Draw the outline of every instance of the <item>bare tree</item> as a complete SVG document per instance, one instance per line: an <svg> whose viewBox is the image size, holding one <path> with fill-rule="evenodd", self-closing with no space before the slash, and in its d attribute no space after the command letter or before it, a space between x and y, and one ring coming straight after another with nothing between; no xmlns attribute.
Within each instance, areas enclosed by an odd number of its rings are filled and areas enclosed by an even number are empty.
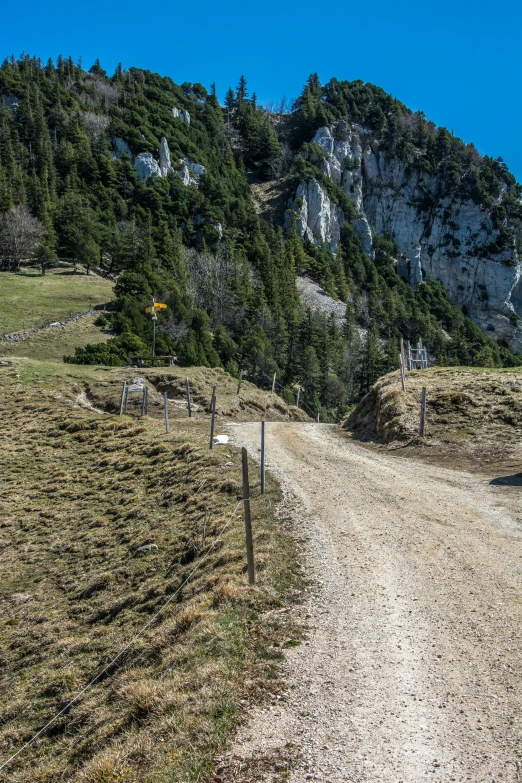
<svg viewBox="0 0 522 783"><path fill-rule="evenodd" d="M84 104L89 105L96 106L97 102L93 97L84 91L82 91L79 96L80 99Z"/></svg>
<svg viewBox="0 0 522 783"><path fill-rule="evenodd" d="M289 144L283 141L280 146L280 151L276 158L275 157L270 163L273 176L278 179L285 175L289 171L292 159L292 150Z"/></svg>
<svg viewBox="0 0 522 783"><path fill-rule="evenodd" d="M108 107L117 104L119 95L118 88L107 81L100 76L94 75L91 74L85 81L86 86L91 87L93 85L100 104L104 101Z"/></svg>
<svg viewBox="0 0 522 783"><path fill-rule="evenodd" d="M218 255L202 254L193 249L185 250L185 255L189 276L190 289L197 306L205 309L211 314L213 321L216 325L238 325L242 314L236 304L236 298L232 289L232 271L226 253L218 252Z"/></svg>
<svg viewBox="0 0 522 783"><path fill-rule="evenodd" d="M269 115L281 115L285 114L289 112L291 108L291 104L286 97L287 96L283 96L276 101L271 99L265 102L262 107Z"/></svg>
<svg viewBox="0 0 522 783"><path fill-rule="evenodd" d="M108 116L96 114L92 112L85 112L84 117L86 130L91 140L95 140L103 136L109 124L109 120Z"/></svg>
<svg viewBox="0 0 522 783"><path fill-rule="evenodd" d="M277 113L281 115L290 112L290 106L289 102L285 96L281 96L283 97L277 101L276 108Z"/></svg>
<svg viewBox="0 0 522 783"><path fill-rule="evenodd" d="M397 121L398 127L402 130L409 131L413 133L418 125L419 119L423 115L419 112L397 116Z"/></svg>
<svg viewBox="0 0 522 783"><path fill-rule="evenodd" d="M0 267L5 270L12 271L19 269L21 261L29 259L38 245L45 231L44 225L30 214L29 210L23 205L18 205L0 216Z"/></svg>

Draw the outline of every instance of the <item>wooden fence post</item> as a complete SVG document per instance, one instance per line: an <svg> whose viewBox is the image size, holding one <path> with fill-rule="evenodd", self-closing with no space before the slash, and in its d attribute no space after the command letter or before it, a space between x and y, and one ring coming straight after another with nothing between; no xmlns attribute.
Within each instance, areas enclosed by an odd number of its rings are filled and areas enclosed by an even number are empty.
<svg viewBox="0 0 522 783"><path fill-rule="evenodd" d="M168 403L168 395L166 391L164 393L164 402L165 420L165 424L166 432L168 435L169 431L169 424Z"/></svg>
<svg viewBox="0 0 522 783"><path fill-rule="evenodd" d="M128 399L129 391L128 387L126 387L125 392L124 412L125 416L127 413L128 403Z"/></svg>
<svg viewBox="0 0 522 783"><path fill-rule="evenodd" d="M300 391L301 391L300 387L298 387L297 396L296 407L299 408L300 395Z"/></svg>
<svg viewBox="0 0 522 783"><path fill-rule="evenodd" d="M141 412L141 416L145 416L146 402L146 391L147 387L144 387L142 391L142 397Z"/></svg>
<svg viewBox="0 0 522 783"><path fill-rule="evenodd" d="M263 420L261 423L261 471L260 488L261 494L265 494L265 423Z"/></svg>
<svg viewBox="0 0 522 783"><path fill-rule="evenodd" d="M407 367L406 362L406 358L403 338L400 338L400 351L402 359L402 364L404 372L404 377L405 379L405 374Z"/></svg>
<svg viewBox="0 0 522 783"><path fill-rule="evenodd" d="M425 437L426 413L426 387L422 387L421 405L420 414L420 433L421 437Z"/></svg>
<svg viewBox="0 0 522 783"><path fill-rule="evenodd" d="M211 408L211 419L210 438L210 442L209 446L212 450L213 446L214 433L215 419L216 399L215 392L212 397Z"/></svg>
<svg viewBox="0 0 522 783"><path fill-rule="evenodd" d="M122 415L124 405L127 383L128 382L124 381L122 391L120 405L120 415Z"/></svg>
<svg viewBox="0 0 522 783"><path fill-rule="evenodd" d="M317 423L320 423L320 411L318 411L317 416Z"/></svg>
<svg viewBox="0 0 522 783"><path fill-rule="evenodd" d="M188 416L191 417L191 402L190 389L189 380L187 376L186 379L186 390L187 398Z"/></svg>
<svg viewBox="0 0 522 783"><path fill-rule="evenodd" d="M243 494L245 521L246 544L248 575L248 580L250 585L255 585L255 575L254 556L252 534L251 515L249 491L248 462L248 457L247 450L244 446L242 449L242 466L243 488Z"/></svg>
<svg viewBox="0 0 522 783"><path fill-rule="evenodd" d="M399 355L400 373L402 388L403 391L405 391L405 383L404 370L403 357L401 352Z"/></svg>
<svg viewBox="0 0 522 783"><path fill-rule="evenodd" d="M237 395L239 395L241 387L242 380L243 374L243 370L241 370L239 375L239 379L237 389Z"/></svg>
<svg viewBox="0 0 522 783"><path fill-rule="evenodd" d="M272 394L276 393L275 392L276 377L276 373L275 371L273 375L272 388Z"/></svg>

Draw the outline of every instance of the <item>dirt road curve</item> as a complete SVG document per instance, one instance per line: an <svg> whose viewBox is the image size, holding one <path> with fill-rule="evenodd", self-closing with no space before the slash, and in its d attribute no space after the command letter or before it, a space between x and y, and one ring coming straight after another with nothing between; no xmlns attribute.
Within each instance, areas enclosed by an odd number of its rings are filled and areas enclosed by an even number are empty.
<svg viewBox="0 0 522 783"><path fill-rule="evenodd" d="M487 479L363 449L327 425L267 424L267 461L285 484L287 510L293 515L298 533L306 539L304 558L315 584L307 594L304 610L310 631L305 642L287 653L288 696L280 705L255 713L231 750L238 769L252 757L288 757L288 742L294 745L289 782L312 780L327 782L369 781L376 783L431 781L522 782L521 701L522 647L522 491L520 486L492 486ZM257 452L260 427L250 424L234 428L236 441ZM283 780L268 764L262 780Z"/></svg>

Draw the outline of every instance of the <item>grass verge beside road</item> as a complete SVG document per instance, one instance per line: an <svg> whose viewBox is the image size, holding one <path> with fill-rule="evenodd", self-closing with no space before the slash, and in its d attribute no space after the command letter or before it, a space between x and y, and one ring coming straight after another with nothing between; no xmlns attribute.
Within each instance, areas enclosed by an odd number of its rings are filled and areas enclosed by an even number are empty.
<svg viewBox="0 0 522 783"><path fill-rule="evenodd" d="M241 495L240 457L233 447L209 450L207 418L177 419L166 436L160 418L104 415L86 408L85 388L95 391L100 375L105 379L118 372L24 360L0 368L0 451L4 480L0 495L0 618L0 763L25 742L119 652L176 591L204 554L210 555L171 604L99 683L86 693L49 731L0 775L2 783L106 782L120 779L132 783L210 780L216 759L249 703L274 697L280 687L277 676L282 647L293 642L299 632L292 624L291 613L278 611L298 592L299 579L293 541L273 514L280 497L278 485L268 477L267 496L260 497L257 470L252 469L252 504L257 575L256 588L247 587L242 505L231 517ZM136 549L149 543L158 546L139 554ZM230 525L218 543L217 536L230 519Z"/></svg>

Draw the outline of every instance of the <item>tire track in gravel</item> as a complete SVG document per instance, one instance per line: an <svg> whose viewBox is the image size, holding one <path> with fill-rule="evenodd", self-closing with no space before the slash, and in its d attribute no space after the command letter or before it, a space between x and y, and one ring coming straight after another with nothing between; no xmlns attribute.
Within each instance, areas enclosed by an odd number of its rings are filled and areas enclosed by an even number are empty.
<svg viewBox="0 0 522 783"><path fill-rule="evenodd" d="M313 581L300 610L309 629L305 643L287 652L284 667L288 693L282 703L254 712L236 739L229 757L246 770L252 758L293 758L288 778L269 762L261 780L388 783L416 783L423 780L519 783L522 778L520 676L522 672L521 626L522 614L522 509L520 488L490 486L487 479L366 449L340 435L335 426L269 422L267 428L267 460L286 491L282 514L290 515L298 538L303 539L303 563ZM247 424L232 428L235 441L257 454L259 425Z"/></svg>

